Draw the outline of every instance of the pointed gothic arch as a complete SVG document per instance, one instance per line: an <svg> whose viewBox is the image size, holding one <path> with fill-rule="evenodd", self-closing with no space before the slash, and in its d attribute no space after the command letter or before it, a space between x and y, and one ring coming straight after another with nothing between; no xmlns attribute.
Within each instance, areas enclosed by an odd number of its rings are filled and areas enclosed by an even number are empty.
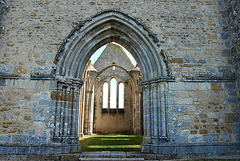
<svg viewBox="0 0 240 161"><path fill-rule="evenodd" d="M54 61L52 73L55 76L57 83L56 91L57 95L57 99L55 115L55 126L53 140L55 142L77 144L78 140L77 132L78 109L79 111L79 89L83 83L81 79L83 75L86 64L93 53L99 48L109 42L116 42L128 49L137 62L141 71L143 90L144 125L144 140L142 146L142 152L153 152L155 145L168 140L166 116L167 100L166 92L167 90L167 81L172 80L167 58L161 47L158 38L142 23L133 17L121 11L115 10L105 10L79 23L71 32L64 41L59 49ZM67 103L65 98L68 93L72 96L72 100L77 100ZM61 112L68 108L71 107L70 112ZM58 100L58 95L61 95L61 99ZM67 120L63 118L72 118ZM64 129L66 128L70 131Z"/></svg>
<svg viewBox="0 0 240 161"><path fill-rule="evenodd" d="M89 18L84 21L79 23L71 32L64 41L59 49L54 61L54 74L61 76L72 78L77 78L81 79L85 66L87 62L93 53L99 48L105 44L113 41L118 43L130 51L130 52L136 60L139 65L143 79L144 80L149 80L162 78L166 78L170 76L170 72L166 55L164 53L156 36L142 23L136 19L123 12L115 10L105 10Z"/></svg>

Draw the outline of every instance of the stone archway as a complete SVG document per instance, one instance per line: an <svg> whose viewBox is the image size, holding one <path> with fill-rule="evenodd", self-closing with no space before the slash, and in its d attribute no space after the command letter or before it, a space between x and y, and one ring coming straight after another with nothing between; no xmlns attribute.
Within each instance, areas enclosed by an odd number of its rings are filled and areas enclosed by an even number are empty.
<svg viewBox="0 0 240 161"><path fill-rule="evenodd" d="M165 55L157 38L144 24L131 16L123 12L115 10L105 10L79 23L71 32L64 41L59 49L54 61L52 74L56 77L56 89L52 92L55 92L56 105L53 135L53 142L58 143L64 143L78 147L77 123L78 119L79 102L79 90L83 83L81 79L83 75L85 67L90 57L97 49L105 44L113 41L118 43L130 51L137 62L141 71L143 90L144 125L144 140L142 144L142 152L154 152L158 149L155 148L157 144L168 141L166 112L167 104L167 82L172 80L166 55ZM70 153L78 150L73 148L68 150Z"/></svg>

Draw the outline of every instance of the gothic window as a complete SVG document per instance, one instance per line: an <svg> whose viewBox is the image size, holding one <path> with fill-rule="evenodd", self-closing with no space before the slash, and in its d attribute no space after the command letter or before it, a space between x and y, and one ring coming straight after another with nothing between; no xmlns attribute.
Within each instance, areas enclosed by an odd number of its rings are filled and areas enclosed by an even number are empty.
<svg viewBox="0 0 240 161"><path fill-rule="evenodd" d="M107 112L108 111L113 112L117 110L119 112L124 112L124 83L120 82L119 84L115 78L112 78L110 81L110 83L106 82L103 84L102 95L102 106L103 112Z"/></svg>
<svg viewBox="0 0 240 161"><path fill-rule="evenodd" d="M122 83L120 83L118 89L119 94L117 95L119 96L118 99L118 109L124 109L124 84Z"/></svg>
<svg viewBox="0 0 240 161"><path fill-rule="evenodd" d="M117 101L116 103L117 99L117 80L114 78L113 77L110 81L110 109L116 109L116 107Z"/></svg>
<svg viewBox="0 0 240 161"><path fill-rule="evenodd" d="M103 98L102 108L104 109L108 109L108 96L109 98L108 93L108 84L106 81L103 85L103 96L102 100Z"/></svg>

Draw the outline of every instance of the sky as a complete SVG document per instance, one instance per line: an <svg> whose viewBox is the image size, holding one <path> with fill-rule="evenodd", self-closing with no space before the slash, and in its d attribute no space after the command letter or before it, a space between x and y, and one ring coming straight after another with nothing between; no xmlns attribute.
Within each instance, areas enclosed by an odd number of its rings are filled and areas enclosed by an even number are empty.
<svg viewBox="0 0 240 161"><path fill-rule="evenodd" d="M93 65L104 50L106 48L107 44L101 47L92 55L90 59L92 61ZM129 58L133 65L136 66L136 64L137 64L135 60L131 54L132 53L130 53L122 46L121 45L114 42L111 42L117 45L121 46L124 51Z"/></svg>

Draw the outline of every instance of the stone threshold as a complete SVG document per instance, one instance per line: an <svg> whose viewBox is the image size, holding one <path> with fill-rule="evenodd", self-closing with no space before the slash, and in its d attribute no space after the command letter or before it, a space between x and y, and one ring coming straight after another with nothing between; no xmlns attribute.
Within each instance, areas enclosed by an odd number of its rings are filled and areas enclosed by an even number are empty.
<svg viewBox="0 0 240 161"><path fill-rule="evenodd" d="M38 160L53 161L58 160L65 161L63 160L80 161L85 161L94 160L99 161L97 160L108 161L112 161L114 160L118 161L128 160L132 161L153 160L151 161L160 160L168 160L166 161L175 160L183 161L185 160L206 159L212 159L210 160L220 159L229 160L227 159L236 160L240 160L240 154L232 155L220 155L222 156L217 155L207 156L209 157L203 156L196 156L192 155L179 158L174 155L164 156L157 154L149 154L138 152L129 152L109 151L103 151L101 152L90 152L74 153L66 154L46 155L32 155L30 154L26 155L6 154L0 154L0 161L5 160L12 160L16 161L21 160Z"/></svg>

